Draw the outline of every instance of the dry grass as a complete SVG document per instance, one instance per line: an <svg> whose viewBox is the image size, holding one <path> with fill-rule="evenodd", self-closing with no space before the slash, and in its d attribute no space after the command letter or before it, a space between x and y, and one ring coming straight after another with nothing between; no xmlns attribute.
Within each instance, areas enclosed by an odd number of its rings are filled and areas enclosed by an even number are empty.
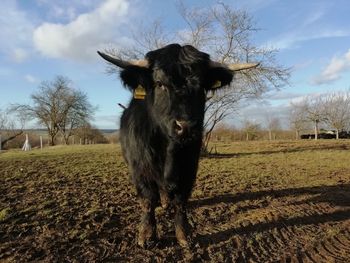
<svg viewBox="0 0 350 263"><path fill-rule="evenodd" d="M132 186L129 182L127 169L121 157L119 145L60 146L29 152L11 151L0 154L0 261L11 262L41 261L48 262L62 261L73 262L91 261L128 262L162 262L191 261L226 262L346 262L350 257L350 141L318 141L241 142L216 145L218 154L201 159L198 178L190 203L190 219L194 229L194 245L191 251L184 251L176 244L171 222L164 218L162 209L157 209L158 231L160 238L160 246L150 251L139 249L134 243L139 211Z"/></svg>

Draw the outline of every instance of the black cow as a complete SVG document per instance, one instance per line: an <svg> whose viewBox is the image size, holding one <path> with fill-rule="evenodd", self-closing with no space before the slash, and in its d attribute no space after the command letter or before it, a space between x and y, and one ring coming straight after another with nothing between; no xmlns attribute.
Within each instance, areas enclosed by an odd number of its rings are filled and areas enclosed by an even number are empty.
<svg viewBox="0 0 350 263"><path fill-rule="evenodd" d="M204 112L207 91L228 85L232 81L233 71L245 69L257 66L257 64L245 64L225 65L211 61L209 55L199 51L190 45L182 46L174 43L163 48L147 53L144 61L123 61L102 53L98 52L103 58L121 68L120 76L126 87L132 91L134 95L121 117L120 126L120 139L123 155L129 167L132 182L134 185L141 204L142 214L138 238L138 244L143 247L153 244L156 239L156 229L155 208L160 202L165 209L170 203L175 211L175 232L178 243L182 246L188 247L188 232L189 226L186 211L186 205L195 181L202 139Z"/></svg>

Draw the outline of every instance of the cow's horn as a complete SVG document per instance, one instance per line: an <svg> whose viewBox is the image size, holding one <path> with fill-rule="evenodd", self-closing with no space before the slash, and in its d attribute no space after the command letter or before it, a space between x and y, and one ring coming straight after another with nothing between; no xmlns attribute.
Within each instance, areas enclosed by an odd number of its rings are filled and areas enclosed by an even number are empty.
<svg viewBox="0 0 350 263"><path fill-rule="evenodd" d="M254 68L258 67L261 64L259 63L236 63L234 64L228 64L227 67L232 71L238 71Z"/></svg>
<svg viewBox="0 0 350 263"><path fill-rule="evenodd" d="M255 68L261 64L259 63L244 63L226 64L214 61L211 61L210 65L213 67L222 67L227 68L232 71L239 71L248 69Z"/></svg>
<svg viewBox="0 0 350 263"><path fill-rule="evenodd" d="M146 60L137 60L125 61L108 55L99 51L96 52L102 57L102 58L111 63L121 68L125 68L129 66L136 66L148 68L148 61Z"/></svg>

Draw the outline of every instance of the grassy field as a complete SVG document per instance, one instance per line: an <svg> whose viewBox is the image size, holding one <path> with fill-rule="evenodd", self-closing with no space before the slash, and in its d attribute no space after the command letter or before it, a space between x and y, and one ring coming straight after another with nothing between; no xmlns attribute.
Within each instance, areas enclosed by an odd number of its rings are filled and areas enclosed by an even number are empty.
<svg viewBox="0 0 350 263"><path fill-rule="evenodd" d="M191 251L183 251L175 242L173 227L161 208L157 208L159 246L149 251L136 247L135 238L139 216L139 210L132 186L129 182L127 169L121 157L119 145L94 145L66 147L62 146L28 152L12 151L0 153L0 262L173 262L350 262L350 141L307 141L243 142L216 145L217 155L202 158L196 183L190 203L189 217L194 229L194 245Z"/></svg>

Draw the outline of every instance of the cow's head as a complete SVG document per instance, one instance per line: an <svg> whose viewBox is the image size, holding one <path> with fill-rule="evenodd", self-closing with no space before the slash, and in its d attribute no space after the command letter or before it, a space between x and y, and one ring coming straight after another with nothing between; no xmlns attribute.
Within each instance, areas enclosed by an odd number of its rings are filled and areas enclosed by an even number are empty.
<svg viewBox="0 0 350 263"><path fill-rule="evenodd" d="M146 54L145 60L133 61L126 61L120 60L100 52L98 52L105 60L123 69L120 74L121 78L124 83L134 94L134 103L146 103L147 107L151 114L154 121L172 138L176 140L188 139L194 136L199 136L202 132L206 94L209 90L217 89L230 84L233 77L234 71L255 67L258 64L244 64L226 65L211 61L209 55L199 51L195 48L189 45L183 46L176 44L172 44L163 48L152 51Z"/></svg>

